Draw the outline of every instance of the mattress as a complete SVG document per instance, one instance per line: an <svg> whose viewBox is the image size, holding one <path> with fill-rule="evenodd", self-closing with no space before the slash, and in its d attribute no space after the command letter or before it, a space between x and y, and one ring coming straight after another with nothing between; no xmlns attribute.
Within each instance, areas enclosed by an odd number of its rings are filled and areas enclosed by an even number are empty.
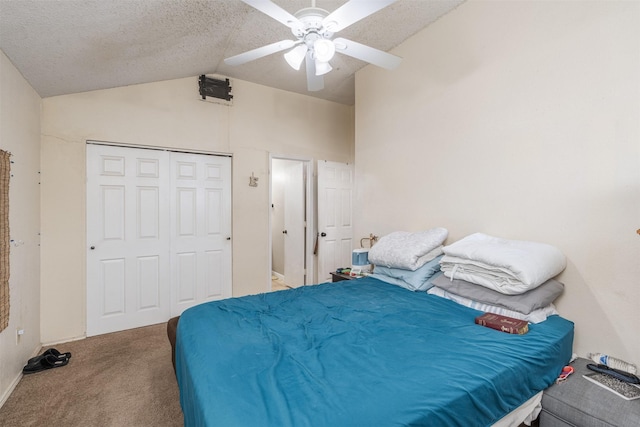
<svg viewBox="0 0 640 427"><path fill-rule="evenodd" d="M433 295L410 291L370 277L206 303L189 309L182 314L178 327L175 357L181 404L186 426L428 426L490 426L554 382L562 368L572 357L573 323L555 314L540 324L532 324L526 335L512 335L477 325L473 321L480 312Z"/></svg>

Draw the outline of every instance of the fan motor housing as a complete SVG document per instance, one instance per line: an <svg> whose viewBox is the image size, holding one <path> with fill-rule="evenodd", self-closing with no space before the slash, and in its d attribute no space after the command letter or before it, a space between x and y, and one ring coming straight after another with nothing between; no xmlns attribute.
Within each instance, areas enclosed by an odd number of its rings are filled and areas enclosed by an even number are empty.
<svg viewBox="0 0 640 427"><path fill-rule="evenodd" d="M303 28L296 27L292 28L293 35L300 39L301 39L308 43L307 36L312 35L316 35L323 38L329 38L334 34L322 25L324 20L329 14L329 12L323 9L314 7L310 7L302 9L295 13L295 17L303 23ZM316 37L312 38L315 40Z"/></svg>

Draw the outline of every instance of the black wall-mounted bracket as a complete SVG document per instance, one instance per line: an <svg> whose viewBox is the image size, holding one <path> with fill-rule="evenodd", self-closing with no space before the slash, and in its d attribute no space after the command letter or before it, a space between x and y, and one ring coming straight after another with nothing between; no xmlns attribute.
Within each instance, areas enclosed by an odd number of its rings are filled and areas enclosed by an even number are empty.
<svg viewBox="0 0 640 427"><path fill-rule="evenodd" d="M234 97L231 94L231 88L229 79L221 80L216 79L207 77L204 75L199 76L199 92L202 98L202 99L206 99L206 96L215 98L222 99L229 101Z"/></svg>

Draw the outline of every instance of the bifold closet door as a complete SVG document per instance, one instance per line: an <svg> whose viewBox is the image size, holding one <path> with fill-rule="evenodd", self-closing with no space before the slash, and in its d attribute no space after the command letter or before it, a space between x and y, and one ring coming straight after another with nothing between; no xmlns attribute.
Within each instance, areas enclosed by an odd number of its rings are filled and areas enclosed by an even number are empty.
<svg viewBox="0 0 640 427"><path fill-rule="evenodd" d="M172 207L171 234L172 238L171 251L172 281L171 310L172 316L180 315L184 310L202 302L231 297L231 161L229 157L182 153L171 153L171 193Z"/></svg>
<svg viewBox="0 0 640 427"><path fill-rule="evenodd" d="M231 161L229 157L93 144L87 144L87 335L91 336L164 322L188 308L199 303L231 296Z"/></svg>
<svg viewBox="0 0 640 427"><path fill-rule="evenodd" d="M162 151L87 144L87 336L95 335L138 327L166 321L170 313L170 236L168 232L170 226L169 193L170 178L169 155Z"/></svg>

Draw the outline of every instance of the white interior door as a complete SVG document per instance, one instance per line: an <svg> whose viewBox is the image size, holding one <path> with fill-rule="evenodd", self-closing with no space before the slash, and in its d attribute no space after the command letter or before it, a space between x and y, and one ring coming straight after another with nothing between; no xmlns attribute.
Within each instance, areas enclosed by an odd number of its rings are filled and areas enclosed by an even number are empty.
<svg viewBox="0 0 640 427"><path fill-rule="evenodd" d="M324 161L318 161L318 168L318 282L323 282L331 280L330 272L335 271L338 267L351 267L351 256L353 244L352 204L353 182L353 165Z"/></svg>
<svg viewBox="0 0 640 427"><path fill-rule="evenodd" d="M168 157L161 151L128 148L89 144L87 149L87 335L89 336L137 327L166 321L169 315L169 258L170 238L165 231L169 228L168 194L169 176Z"/></svg>
<svg viewBox="0 0 640 427"><path fill-rule="evenodd" d="M232 293L231 264L231 161L229 157L182 153L171 153L171 236L172 294L171 316L178 316L186 309L202 302L230 297Z"/></svg>
<svg viewBox="0 0 640 427"><path fill-rule="evenodd" d="M283 232L284 236L284 282L291 287L298 287L305 284L305 195L304 168L303 161L286 161L286 168L284 186L284 228Z"/></svg>

